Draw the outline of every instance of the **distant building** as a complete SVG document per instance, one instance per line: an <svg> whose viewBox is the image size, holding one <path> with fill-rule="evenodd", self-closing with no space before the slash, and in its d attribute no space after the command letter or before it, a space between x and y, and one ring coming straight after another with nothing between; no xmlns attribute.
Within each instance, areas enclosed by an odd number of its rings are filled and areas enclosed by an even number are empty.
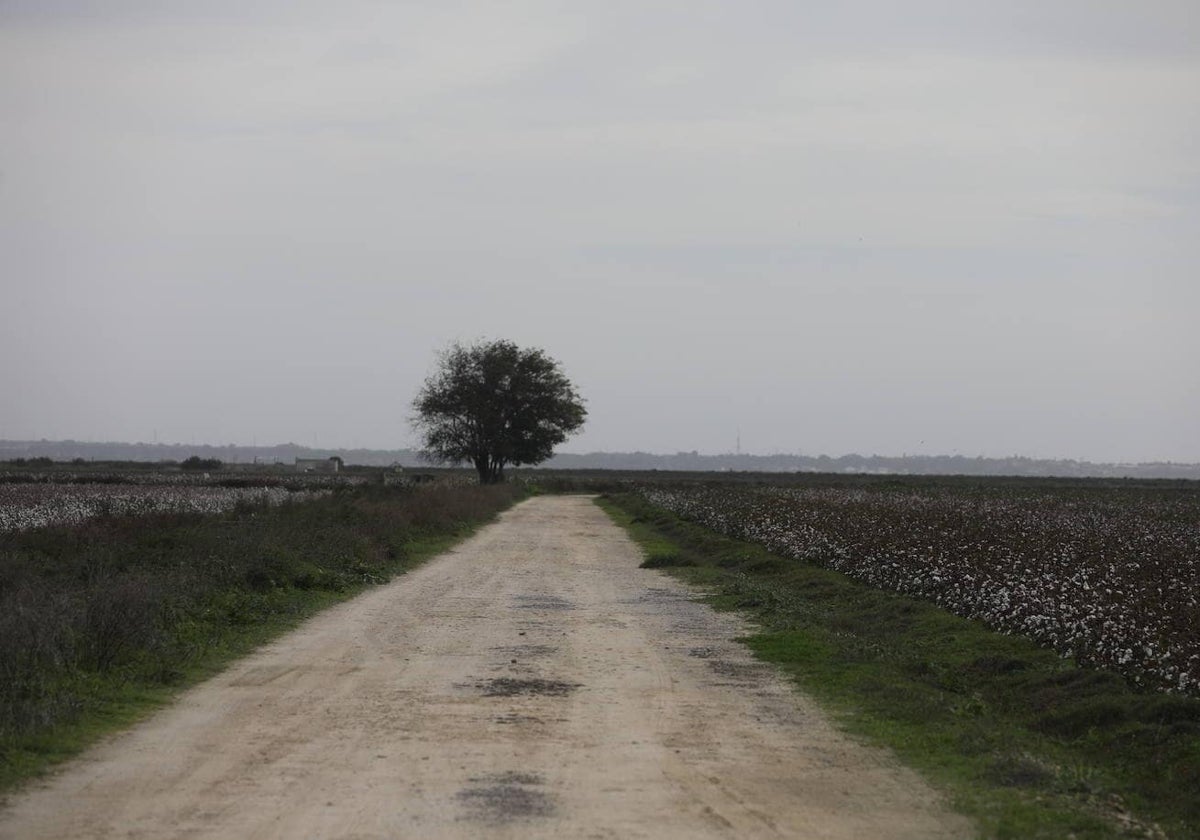
<svg viewBox="0 0 1200 840"><path fill-rule="evenodd" d="M295 465L296 471L307 473L339 473L343 465L342 459L336 455L327 459L311 459L295 458Z"/></svg>

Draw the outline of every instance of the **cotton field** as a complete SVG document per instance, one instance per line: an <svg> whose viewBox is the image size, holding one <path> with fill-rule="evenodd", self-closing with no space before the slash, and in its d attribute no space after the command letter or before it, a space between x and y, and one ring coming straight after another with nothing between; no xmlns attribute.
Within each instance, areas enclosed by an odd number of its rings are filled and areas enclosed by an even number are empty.
<svg viewBox="0 0 1200 840"><path fill-rule="evenodd" d="M284 487L226 487L195 484L131 484L0 483L0 533L56 525L75 525L97 516L108 515L142 515L158 513L217 513L231 509L242 502L278 504L288 501L309 499L328 494L329 490L290 490Z"/></svg>
<svg viewBox="0 0 1200 840"><path fill-rule="evenodd" d="M1108 488L1039 490L993 487L871 489L644 485L639 489L652 503L733 537L757 542L783 555L819 563L875 585L932 600L961 615L978 619L1004 632L1026 635L1080 661L1120 670L1136 682L1172 691L1200 694L1200 493L1171 489Z"/></svg>
<svg viewBox="0 0 1200 840"><path fill-rule="evenodd" d="M152 486L280 487L293 490L314 489L330 489L363 485L369 482L368 476L347 474L245 473L241 474L193 472L167 472L155 470L137 471L92 471L72 472L71 471L6 471L0 475L0 484L106 484Z"/></svg>

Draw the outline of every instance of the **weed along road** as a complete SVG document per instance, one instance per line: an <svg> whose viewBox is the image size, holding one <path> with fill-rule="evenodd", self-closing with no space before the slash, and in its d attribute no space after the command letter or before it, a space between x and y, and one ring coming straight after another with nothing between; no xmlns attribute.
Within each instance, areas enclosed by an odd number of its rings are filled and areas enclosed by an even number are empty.
<svg viewBox="0 0 1200 840"><path fill-rule="evenodd" d="M640 552L591 500L580 497L540 497L524 502L457 548L385 586L332 609L180 698L179 702L13 797L0 810L0 837L6 838L640 838L963 838L973 834L917 777L886 756L839 736L810 703L749 657L733 639L746 630L737 619L690 600L687 589L659 572L639 568Z"/></svg>

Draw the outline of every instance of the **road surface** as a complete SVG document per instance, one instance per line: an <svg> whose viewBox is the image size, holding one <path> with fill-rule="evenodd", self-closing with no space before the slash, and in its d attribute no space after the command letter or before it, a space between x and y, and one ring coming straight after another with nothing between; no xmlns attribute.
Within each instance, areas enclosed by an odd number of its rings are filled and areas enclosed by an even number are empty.
<svg viewBox="0 0 1200 840"><path fill-rule="evenodd" d="M202 685L138 726L108 740L57 774L12 797L0 811L1 838L288 838L688 838L963 838L973 833L918 777L881 752L860 745L835 732L813 704L752 659L735 641L746 625L692 600L686 588L660 572L639 569L640 551L590 500L582 497L538 497L518 505L459 547L385 586L331 609Z"/></svg>

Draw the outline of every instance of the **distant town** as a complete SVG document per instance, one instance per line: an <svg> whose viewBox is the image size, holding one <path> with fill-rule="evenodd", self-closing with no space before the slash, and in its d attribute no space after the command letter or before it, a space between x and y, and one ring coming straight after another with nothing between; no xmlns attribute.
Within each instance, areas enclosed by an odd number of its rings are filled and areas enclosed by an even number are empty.
<svg viewBox="0 0 1200 840"><path fill-rule="evenodd" d="M1163 462L1128 464L1096 463L1086 461L1037 459L1018 456L990 458L955 455L931 456L906 455L898 456L848 454L839 456L723 454L707 455L692 451L667 454L640 452L600 452L581 454L558 454L536 469L585 470L736 472L797 472L936 475L997 475L1037 477L1086 477L1200 480L1200 464ZM189 458L216 459L227 465L305 465L312 469L331 469L327 464L418 467L428 466L417 449L322 449L287 443L270 446L255 446L31 440L0 440L0 461L41 458L64 461L81 460L92 461L183 462Z"/></svg>

